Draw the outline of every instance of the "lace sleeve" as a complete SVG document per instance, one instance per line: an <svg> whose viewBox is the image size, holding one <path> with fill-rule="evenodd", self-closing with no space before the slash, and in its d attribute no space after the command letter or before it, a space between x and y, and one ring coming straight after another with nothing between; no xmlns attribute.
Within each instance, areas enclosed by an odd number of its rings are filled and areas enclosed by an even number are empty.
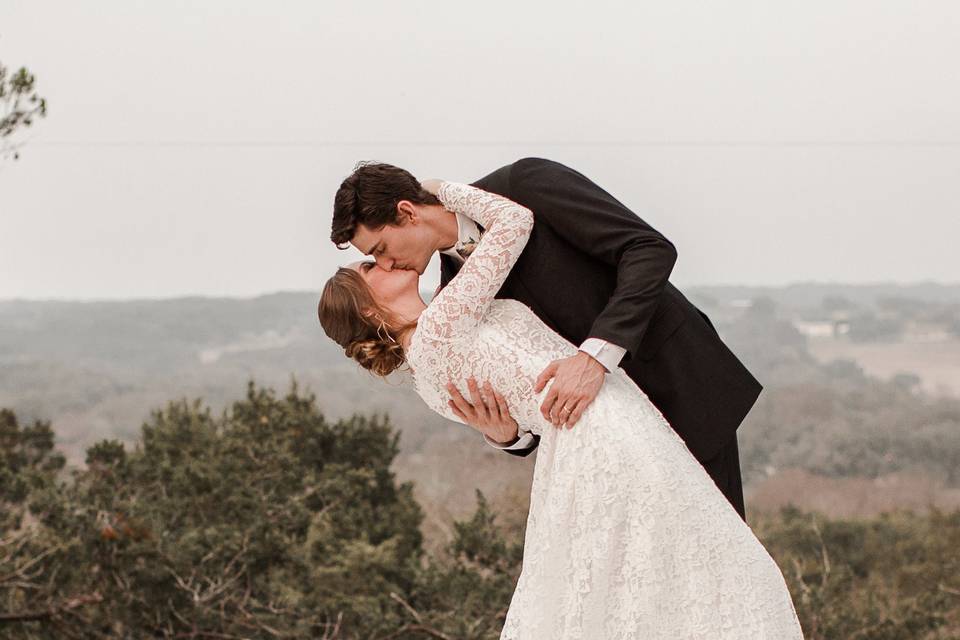
<svg viewBox="0 0 960 640"><path fill-rule="evenodd" d="M463 265L458 273L437 295L421 318L420 329L434 339L449 340L474 329L505 280L526 244L533 227L534 218L531 210L505 197L466 184L444 181L438 189L438 198L447 209L470 217L485 227L485 231L473 252Z"/></svg>

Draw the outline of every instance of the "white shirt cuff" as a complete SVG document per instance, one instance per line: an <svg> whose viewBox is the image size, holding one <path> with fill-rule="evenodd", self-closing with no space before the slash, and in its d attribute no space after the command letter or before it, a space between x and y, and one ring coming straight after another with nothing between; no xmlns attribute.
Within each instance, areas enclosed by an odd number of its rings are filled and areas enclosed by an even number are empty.
<svg viewBox="0 0 960 640"><path fill-rule="evenodd" d="M483 436L486 442L495 448L503 450L521 450L529 448L532 444L534 439L533 433L529 432L521 432L516 442L512 444L504 444L494 441L485 434Z"/></svg>
<svg viewBox="0 0 960 640"><path fill-rule="evenodd" d="M584 352L596 359L606 368L607 372L611 372L617 369L620 362L626 353L626 349L602 339L596 338L586 338L578 349Z"/></svg>

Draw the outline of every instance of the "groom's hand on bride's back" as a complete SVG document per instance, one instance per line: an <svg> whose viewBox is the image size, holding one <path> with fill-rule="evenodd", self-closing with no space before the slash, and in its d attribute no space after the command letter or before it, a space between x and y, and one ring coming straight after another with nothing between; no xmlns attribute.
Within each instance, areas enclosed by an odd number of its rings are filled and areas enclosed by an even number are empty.
<svg viewBox="0 0 960 640"><path fill-rule="evenodd" d="M555 426L571 428L579 420L583 413L595 399L603 384L607 370L600 362L585 352L579 351L576 355L551 362L536 380L534 391L539 394L552 378L553 383L540 408L542 416Z"/></svg>

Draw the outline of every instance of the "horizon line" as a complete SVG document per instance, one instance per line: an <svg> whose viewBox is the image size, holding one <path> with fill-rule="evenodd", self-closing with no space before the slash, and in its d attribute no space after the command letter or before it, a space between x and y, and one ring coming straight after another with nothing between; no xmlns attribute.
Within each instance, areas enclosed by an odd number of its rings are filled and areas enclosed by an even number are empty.
<svg viewBox="0 0 960 640"><path fill-rule="evenodd" d="M302 289L278 289L254 294L231 294L223 295L203 293L189 293L152 297L91 297L87 298L49 297L1 297L0 303L30 302L39 303L49 302L54 303L98 303L121 302L163 302L190 299L217 299L250 300L274 295L293 294L319 294L320 290ZM901 282L886 280L858 282L846 281L802 280L773 285L755 284L707 283L682 285L684 289L710 288L773 289L785 289L802 286L831 286L865 288L888 286L903 288L931 285L946 288L960 287L960 281L951 282L926 279ZM432 290L420 289L421 293L432 294Z"/></svg>
<svg viewBox="0 0 960 640"><path fill-rule="evenodd" d="M530 140L509 141L497 140L492 141L474 140L444 141L428 140L396 141L280 140L151 140L143 139L107 141L103 140L44 140L34 138L29 142L29 146L122 148L137 147L295 147L303 148L322 147L374 147L378 146L395 147L411 146L446 147L580 146L620 146L624 147L647 146L653 147L674 146L705 147L717 146L750 147L877 146L960 147L960 140L900 140L894 139L860 140L719 140L621 140L544 141Z"/></svg>

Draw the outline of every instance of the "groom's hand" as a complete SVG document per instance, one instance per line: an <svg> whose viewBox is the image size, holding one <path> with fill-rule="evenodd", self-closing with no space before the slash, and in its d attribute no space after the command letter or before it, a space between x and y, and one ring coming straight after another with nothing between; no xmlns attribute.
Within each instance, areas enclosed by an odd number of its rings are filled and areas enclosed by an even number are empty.
<svg viewBox="0 0 960 640"><path fill-rule="evenodd" d="M606 370L601 363L588 354L581 351L573 356L551 362L538 377L535 384L535 393L541 392L551 378L555 378L553 383L540 408L542 415L555 426L563 426L570 428L575 425L583 413L596 398L604 381Z"/></svg>
<svg viewBox="0 0 960 640"><path fill-rule="evenodd" d="M468 389L473 402L467 401L452 382L447 382L447 389L451 397L448 404L455 415L471 426L498 443L505 444L516 440L518 433L518 424L510 415L506 400L501 394L495 391L489 381L485 381L481 389L474 377L467 379Z"/></svg>

